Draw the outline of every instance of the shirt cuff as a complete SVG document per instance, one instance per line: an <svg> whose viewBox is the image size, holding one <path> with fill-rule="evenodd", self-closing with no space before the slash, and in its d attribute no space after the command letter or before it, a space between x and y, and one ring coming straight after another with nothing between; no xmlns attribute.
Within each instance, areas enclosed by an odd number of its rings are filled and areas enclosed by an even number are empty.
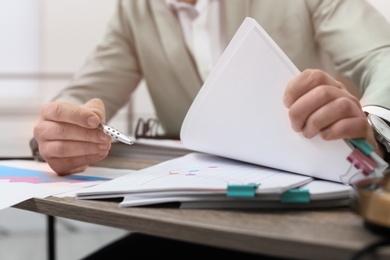
<svg viewBox="0 0 390 260"><path fill-rule="evenodd" d="M29 143L31 150L33 159L37 161L44 162L45 162L45 161L41 155L40 156L39 150L38 143L35 138L31 138Z"/></svg>

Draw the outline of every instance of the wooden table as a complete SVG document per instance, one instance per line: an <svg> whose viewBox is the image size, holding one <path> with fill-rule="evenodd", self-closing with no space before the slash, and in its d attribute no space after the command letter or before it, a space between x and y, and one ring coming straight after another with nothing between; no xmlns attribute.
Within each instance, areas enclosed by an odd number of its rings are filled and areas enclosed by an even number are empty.
<svg viewBox="0 0 390 260"><path fill-rule="evenodd" d="M349 259L353 253L367 245L377 241L379 237L364 228L362 219L347 208L304 210L222 210L182 209L162 207L148 207L118 208L118 201L78 200L72 197L61 198L52 197L44 199L31 199L16 205L14 207L40 213L124 229L131 231L137 231L153 235L209 245L280 257L299 259ZM125 157L111 156L97 165L112 167L138 169L157 163L157 161ZM390 259L390 250L384 248L378 251L378 259Z"/></svg>

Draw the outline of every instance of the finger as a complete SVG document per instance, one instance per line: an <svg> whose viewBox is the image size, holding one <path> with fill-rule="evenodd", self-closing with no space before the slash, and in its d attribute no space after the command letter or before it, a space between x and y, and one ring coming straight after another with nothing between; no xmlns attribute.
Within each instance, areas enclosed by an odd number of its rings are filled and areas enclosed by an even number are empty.
<svg viewBox="0 0 390 260"><path fill-rule="evenodd" d="M107 156L108 152L111 147L111 143L99 143L99 144L87 142L67 141L52 141L43 143L40 147L40 153L45 160L50 160L51 158L60 157L77 157L90 155L94 155Z"/></svg>
<svg viewBox="0 0 390 260"><path fill-rule="evenodd" d="M296 78L289 82L285 90L284 97L284 105L288 108L302 96L318 86L325 85L332 85L338 88L345 89L345 87L339 82L335 80L330 76L323 71L319 70L308 69L299 74Z"/></svg>
<svg viewBox="0 0 390 260"><path fill-rule="evenodd" d="M361 138L368 139L367 134L369 130L369 125L367 122L366 118L362 117L352 117L350 118L346 118L338 121L326 128L320 132L321 137L325 140L347 139L356 138Z"/></svg>
<svg viewBox="0 0 390 260"><path fill-rule="evenodd" d="M310 90L308 93L307 93L301 97L290 107L289 112L289 116L292 128L296 131L302 131L303 128L309 116L317 110L336 99L341 98L350 98L360 109L360 105L358 100L346 91L331 85L322 85Z"/></svg>
<svg viewBox="0 0 390 260"><path fill-rule="evenodd" d="M77 125L65 123L49 121L44 121L34 127L34 135L36 139L41 141L68 140L81 141L97 143L104 143L111 142L112 138L104 133L98 129L92 129L81 127Z"/></svg>
<svg viewBox="0 0 390 260"><path fill-rule="evenodd" d="M105 108L104 104L102 100L97 98L93 98L95 99L92 99L83 105L83 107L87 108L91 111L98 115L101 121L104 122L105 122Z"/></svg>
<svg viewBox="0 0 390 260"><path fill-rule="evenodd" d="M102 160L107 156L97 155L87 155L85 156L74 157L60 158L53 158L49 161L48 162L49 166L59 175L64 176L62 175L67 175L85 170L87 166L85 165L90 165Z"/></svg>
<svg viewBox="0 0 390 260"><path fill-rule="evenodd" d="M101 120L100 117L87 107L79 106L73 104L62 102L50 102L44 105L42 109L41 114L42 121L46 120L62 122L78 125L83 127L92 128L96 128L99 124Z"/></svg>
<svg viewBox="0 0 390 260"><path fill-rule="evenodd" d="M363 117L364 115L360 108L349 98L341 97L330 102L320 108L311 114L306 121L305 125L302 131L304 136L308 138L312 138L313 137L326 128L328 128L333 124L345 118L359 117Z"/></svg>

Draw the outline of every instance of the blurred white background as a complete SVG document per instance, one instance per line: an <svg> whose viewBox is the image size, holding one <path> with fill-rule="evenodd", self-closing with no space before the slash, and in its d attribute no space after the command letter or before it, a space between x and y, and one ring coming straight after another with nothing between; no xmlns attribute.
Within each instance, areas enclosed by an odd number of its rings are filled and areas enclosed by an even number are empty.
<svg viewBox="0 0 390 260"><path fill-rule="evenodd" d="M0 157L30 157L28 143L32 135L32 130L41 106L48 101L61 89L66 85L102 37L107 23L115 8L115 0L0 0L0 28L1 40L0 47L0 126L2 134L0 136ZM46 216L11 208L0 211L0 259L20 259L39 260L46 259ZM57 260L77 259L105 243L124 234L126 231L63 219L58 219ZM126 118L150 117L154 115L154 109L143 84L130 103L120 111L111 123L114 126L130 133L134 124ZM367 0L386 16L390 22L390 0ZM128 115L130 106L132 114Z"/></svg>
<svg viewBox="0 0 390 260"><path fill-rule="evenodd" d="M116 1L90 0L52 0L15 0L11 1L0 0L0 32L1 36L0 61L0 126L8 135L1 135L0 139L3 149L0 150L0 157L9 157L30 156L30 151L28 145L41 106L67 85L73 75L83 64L87 57L91 53L103 36L107 23L114 11ZM115 127L129 134L133 129L134 122L127 118L150 117L154 115L154 110L145 87L142 83L136 94L136 98L121 110L110 123ZM129 115L130 106L133 113Z"/></svg>
<svg viewBox="0 0 390 260"><path fill-rule="evenodd" d="M114 11L116 1L110 0L0 0L0 32L1 36L0 49L0 124L1 129L0 142L1 146L0 157L25 157L30 156L29 141L32 136L32 130L41 106L48 101L61 89L65 86L103 36L107 22ZM47 219L44 215L16 209L10 208L0 211L0 258L5 260L20 259L40 260L47 259L47 248L46 231ZM64 219L56 218L57 242L57 260L79 259L106 243L110 242L126 233L127 231ZM128 110L127 106L118 113L112 124L125 131L129 125L126 119ZM146 95L146 104L148 97L146 92L139 91L139 96Z"/></svg>

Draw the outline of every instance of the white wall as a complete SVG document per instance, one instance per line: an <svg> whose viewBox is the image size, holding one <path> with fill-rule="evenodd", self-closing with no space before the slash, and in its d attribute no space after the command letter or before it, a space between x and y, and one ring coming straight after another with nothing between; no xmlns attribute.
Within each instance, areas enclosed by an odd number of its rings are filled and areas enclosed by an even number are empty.
<svg viewBox="0 0 390 260"><path fill-rule="evenodd" d="M40 107L47 102L60 90L67 85L72 76L80 67L86 58L103 36L108 21L113 14L116 1L96 0L69 0L65 1L55 0L29 0L27 4L26 0L16 0L12 1L0 0L0 32L4 35L0 52L0 57L11 58L2 65L0 61L0 128L8 130L6 135L0 135L0 142L3 146L0 150L0 157L7 157L30 156L31 153L28 144L32 134L33 127L38 118ZM119 129L127 126L126 116L127 108L124 108L114 120ZM9 61L20 61L14 64Z"/></svg>
<svg viewBox="0 0 390 260"><path fill-rule="evenodd" d="M0 28L1 35L0 62L0 72L3 74L8 74L12 75L16 73L35 73L39 71L39 36L37 33L39 30L39 0L33 0L26 2L22 0L9 1L1 0L0 17L1 17ZM21 104L25 104L30 98L31 94L38 90L38 83L25 80L15 80L11 78L0 80L0 112L8 108L17 109Z"/></svg>
<svg viewBox="0 0 390 260"><path fill-rule="evenodd" d="M42 11L44 15L41 25L43 43L41 47L42 69L47 72L74 72L83 64L87 56L95 47L102 38L108 21L113 14L116 2L112 0L68 0L64 1L52 0L41 0L42 4Z"/></svg>

